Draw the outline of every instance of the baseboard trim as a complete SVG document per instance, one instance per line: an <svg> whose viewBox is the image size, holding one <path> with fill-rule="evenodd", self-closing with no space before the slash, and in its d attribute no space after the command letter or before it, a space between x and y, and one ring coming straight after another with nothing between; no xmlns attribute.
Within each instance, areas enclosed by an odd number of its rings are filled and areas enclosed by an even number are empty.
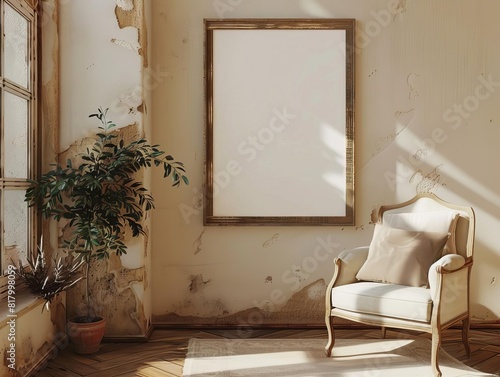
<svg viewBox="0 0 500 377"><path fill-rule="evenodd" d="M197 324L175 323L158 323L151 326L155 329L152 331L159 329L193 329L242 330L261 330L259 329L273 330L298 329L296 330L306 329L317 330L326 329L326 325L312 324L261 324L257 326L230 324ZM354 322L350 323L340 323L334 324L336 329L378 329L381 327L372 326ZM500 322L470 322L470 329L486 329L496 329L500 328ZM450 327L461 329L461 325L457 324Z"/></svg>
<svg viewBox="0 0 500 377"><path fill-rule="evenodd" d="M257 330L264 329L269 330L302 329L308 329L315 330L326 329L325 325L305 324L261 324L257 326L230 324L182 324L178 323L176 324L153 324L155 330L160 329L210 329L225 330L223 329L232 330ZM338 328L351 328L362 329L375 328L372 326L352 323L354 324L339 324L334 327Z"/></svg>
<svg viewBox="0 0 500 377"><path fill-rule="evenodd" d="M140 335L138 336L104 336L102 342L105 343L144 343L148 342L155 328L154 325L150 325L147 332L144 336Z"/></svg>

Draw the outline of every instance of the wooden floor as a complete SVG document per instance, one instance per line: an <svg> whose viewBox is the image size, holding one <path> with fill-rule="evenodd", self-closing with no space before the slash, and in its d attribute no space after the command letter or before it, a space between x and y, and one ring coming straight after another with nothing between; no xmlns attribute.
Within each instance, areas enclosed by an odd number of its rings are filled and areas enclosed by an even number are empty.
<svg viewBox="0 0 500 377"><path fill-rule="evenodd" d="M294 330L287 330L171 330L155 330L148 343L104 343L98 353L87 357L79 356L73 353L70 346L63 350L41 371L35 375L39 377L76 377L80 376L103 377L115 377L138 376L146 377L181 376L188 342L190 338L247 338L251 337L272 338L319 338L327 340L326 330ZM471 330L470 339L472 354L470 359L466 360L464 348L460 341L461 335L460 330L450 329L444 332L443 341L443 349L457 359L474 368L481 371L500 375L500 329L478 330ZM380 330L370 330L348 329L346 330L336 330L336 338L379 338L381 334ZM387 338L398 337L399 333L387 330ZM429 334L421 334L422 337L429 338Z"/></svg>

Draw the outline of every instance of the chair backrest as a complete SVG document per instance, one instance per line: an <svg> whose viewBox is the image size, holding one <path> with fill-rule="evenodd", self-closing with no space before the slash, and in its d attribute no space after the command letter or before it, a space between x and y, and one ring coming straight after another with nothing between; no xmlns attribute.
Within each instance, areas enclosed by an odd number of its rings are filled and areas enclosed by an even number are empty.
<svg viewBox="0 0 500 377"><path fill-rule="evenodd" d="M455 227L453 227L449 241L454 243L454 247L447 246L448 249L456 249L456 253L461 255L467 259L472 259L474 248L475 226L475 218L473 209L471 207L459 206L445 202L434 194L430 193L423 193L415 195L415 197L405 202L398 204L381 206L378 213L378 221L383 222L387 219L389 214L418 214L439 213L441 217L445 211L455 214L458 213L458 220ZM425 229L412 229L419 231Z"/></svg>

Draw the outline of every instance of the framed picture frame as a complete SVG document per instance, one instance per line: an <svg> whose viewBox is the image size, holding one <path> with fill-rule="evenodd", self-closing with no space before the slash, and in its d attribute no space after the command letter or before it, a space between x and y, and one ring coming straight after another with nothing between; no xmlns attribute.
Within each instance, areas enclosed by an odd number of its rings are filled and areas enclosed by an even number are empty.
<svg viewBox="0 0 500 377"><path fill-rule="evenodd" d="M205 91L206 137L204 225L354 225L354 41L355 19L205 19Z"/></svg>

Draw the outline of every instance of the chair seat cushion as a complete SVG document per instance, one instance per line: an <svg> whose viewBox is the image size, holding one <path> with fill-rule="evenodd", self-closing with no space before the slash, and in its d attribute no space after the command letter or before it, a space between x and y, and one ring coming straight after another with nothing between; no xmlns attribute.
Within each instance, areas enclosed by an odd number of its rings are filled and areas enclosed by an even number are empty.
<svg viewBox="0 0 500 377"><path fill-rule="evenodd" d="M431 319L432 303L429 289L418 287L371 282L357 282L332 288L332 306L342 309L350 311L376 315L386 316L429 323Z"/></svg>

